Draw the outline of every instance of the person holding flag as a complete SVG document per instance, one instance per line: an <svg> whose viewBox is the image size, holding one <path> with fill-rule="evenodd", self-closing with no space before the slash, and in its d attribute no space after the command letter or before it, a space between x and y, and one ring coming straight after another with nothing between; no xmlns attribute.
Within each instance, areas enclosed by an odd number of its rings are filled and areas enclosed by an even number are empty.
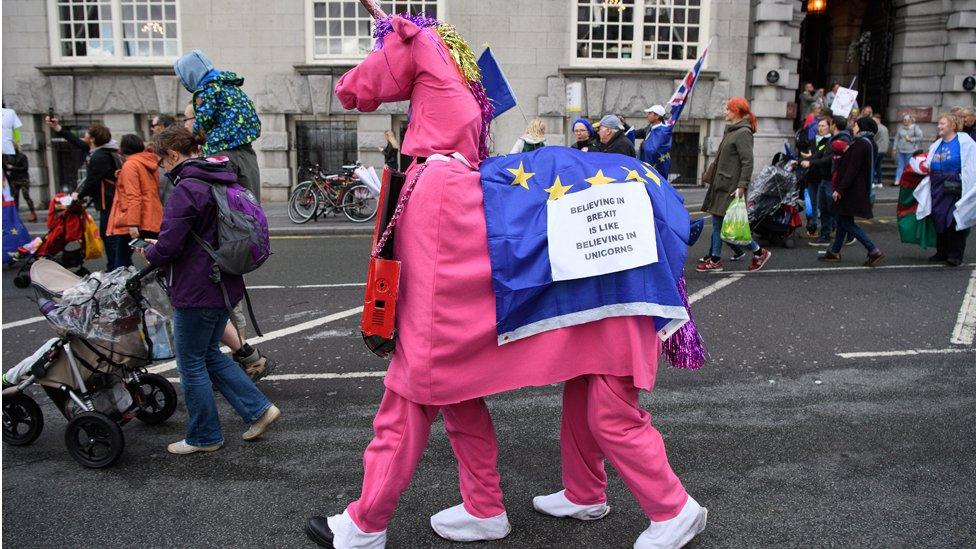
<svg viewBox="0 0 976 549"><path fill-rule="evenodd" d="M665 122L665 108L660 105L654 105L646 110L649 126L644 131L644 139L638 155L641 161L651 165L666 181L669 176L671 162L670 155L673 125Z"/></svg>

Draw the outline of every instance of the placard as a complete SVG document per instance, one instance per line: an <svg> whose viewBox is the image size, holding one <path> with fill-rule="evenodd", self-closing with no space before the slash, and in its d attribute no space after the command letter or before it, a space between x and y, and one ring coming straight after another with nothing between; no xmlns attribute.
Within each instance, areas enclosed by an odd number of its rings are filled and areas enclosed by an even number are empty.
<svg viewBox="0 0 976 549"><path fill-rule="evenodd" d="M599 185L547 202L547 215L548 249L553 281L570 280L606 274L643 266L658 262L652 203L644 186L638 182Z"/></svg>
<svg viewBox="0 0 976 549"><path fill-rule="evenodd" d="M570 113L578 113L582 112L582 83L578 82L573 82L566 85L566 111Z"/></svg>
<svg viewBox="0 0 976 549"><path fill-rule="evenodd" d="M854 107L858 93L857 91L849 88L839 87L836 93L830 108L832 115L847 118Z"/></svg>

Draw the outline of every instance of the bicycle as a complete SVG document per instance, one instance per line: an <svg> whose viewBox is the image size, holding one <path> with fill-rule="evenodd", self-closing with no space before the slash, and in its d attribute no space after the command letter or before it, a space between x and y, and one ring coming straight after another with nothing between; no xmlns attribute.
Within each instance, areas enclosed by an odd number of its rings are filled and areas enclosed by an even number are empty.
<svg viewBox="0 0 976 549"><path fill-rule="evenodd" d="M290 220L298 224L341 212L351 221L359 223L368 221L375 216L378 206L378 199L366 185L360 182L354 171L362 166L358 163L342 166L341 173L327 174L317 163L305 169L311 173L311 179L300 182L289 197L288 214Z"/></svg>

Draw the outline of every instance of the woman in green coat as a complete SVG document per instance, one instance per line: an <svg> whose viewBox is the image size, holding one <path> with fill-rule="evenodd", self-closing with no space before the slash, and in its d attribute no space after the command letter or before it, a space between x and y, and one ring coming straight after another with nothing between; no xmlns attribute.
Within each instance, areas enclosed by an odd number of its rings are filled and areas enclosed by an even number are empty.
<svg viewBox="0 0 976 549"><path fill-rule="evenodd" d="M724 270L721 254L722 245L721 230L724 217L733 197L741 198L746 196L753 169L753 135L757 128L756 118L751 111L748 101L742 97L733 97L727 101L725 108L725 119L729 122L719 149L713 178L704 200L702 210L712 215L712 231L710 253L702 258L695 269L700 272L716 272ZM761 269L771 256L771 252L753 241L747 246L754 254L749 269L753 271ZM737 261L745 255L745 251L737 245L729 243L733 251L732 261Z"/></svg>

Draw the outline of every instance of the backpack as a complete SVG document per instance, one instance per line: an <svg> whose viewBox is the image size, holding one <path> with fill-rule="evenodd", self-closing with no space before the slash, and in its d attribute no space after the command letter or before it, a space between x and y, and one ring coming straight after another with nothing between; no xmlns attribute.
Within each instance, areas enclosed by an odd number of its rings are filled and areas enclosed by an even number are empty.
<svg viewBox="0 0 976 549"><path fill-rule="evenodd" d="M220 285L228 313L234 318L228 294L220 276L221 272L237 275L241 275L254 271L264 263L272 253L270 243L268 222L263 210L251 191L236 183L230 186L210 184L211 193L217 209L217 244L216 248L195 233L191 233L197 242L214 261L212 279ZM257 323L249 297L245 287L244 295L252 325L259 336L263 335ZM240 334L240 327L235 324L240 340L244 341Z"/></svg>
<svg viewBox="0 0 976 549"><path fill-rule="evenodd" d="M241 275L254 271L264 263L271 254L268 222L263 210L252 193L238 184L227 186L211 184L211 193L216 204L218 221L217 247L215 248L194 233L194 237L215 262L220 271L230 274Z"/></svg>

